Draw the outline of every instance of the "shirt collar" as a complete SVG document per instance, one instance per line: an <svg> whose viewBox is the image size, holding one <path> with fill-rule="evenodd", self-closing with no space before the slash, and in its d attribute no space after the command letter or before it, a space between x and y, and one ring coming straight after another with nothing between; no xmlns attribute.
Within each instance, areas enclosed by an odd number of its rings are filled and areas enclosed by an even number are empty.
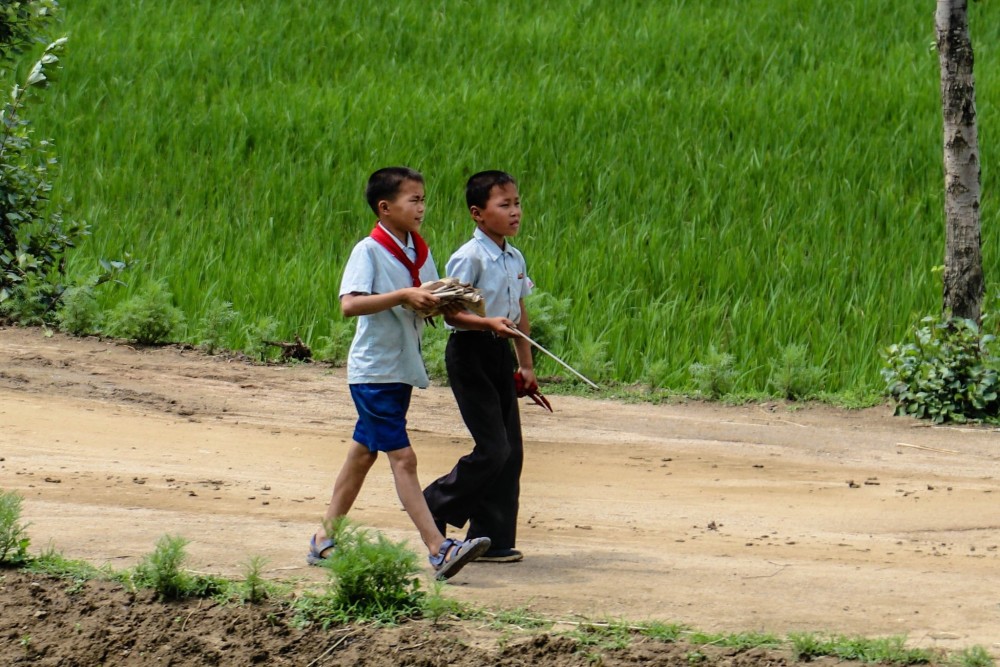
<svg viewBox="0 0 1000 667"><path fill-rule="evenodd" d="M377 223L389 236L398 245L402 248L415 250L415 244L411 235L408 231L407 236L407 242L404 244L400 242L398 238L379 221Z"/></svg>
<svg viewBox="0 0 1000 667"><path fill-rule="evenodd" d="M474 230L473 238L477 240L483 248L491 260L496 260L503 254L511 255L510 244L505 242L505 247L502 249L478 227Z"/></svg>

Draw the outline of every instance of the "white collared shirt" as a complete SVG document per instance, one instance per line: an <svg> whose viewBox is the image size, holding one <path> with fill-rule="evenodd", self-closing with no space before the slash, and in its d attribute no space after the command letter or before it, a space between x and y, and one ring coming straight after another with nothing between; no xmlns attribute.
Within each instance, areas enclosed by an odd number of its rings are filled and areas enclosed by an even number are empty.
<svg viewBox="0 0 1000 667"><path fill-rule="evenodd" d="M358 316L356 330L347 360L348 384L399 382L426 389L429 380L421 353L421 339L424 321L410 310L398 306L370 315ZM345 268L339 292L340 297L349 294L384 294L413 285L412 278L407 268L371 237L366 237L355 245ZM422 282L437 280L438 276L432 255L428 253L427 260L418 272ZM417 256L412 236L408 235L405 247L391 232L392 239L414 260Z"/></svg>
<svg viewBox="0 0 1000 667"><path fill-rule="evenodd" d="M506 317L517 323L521 316L519 300L528 296L534 286L526 272L526 263L522 254L507 239L503 250L478 227L472 238L458 249L449 259L446 266L446 274L480 289L484 298L486 317Z"/></svg>

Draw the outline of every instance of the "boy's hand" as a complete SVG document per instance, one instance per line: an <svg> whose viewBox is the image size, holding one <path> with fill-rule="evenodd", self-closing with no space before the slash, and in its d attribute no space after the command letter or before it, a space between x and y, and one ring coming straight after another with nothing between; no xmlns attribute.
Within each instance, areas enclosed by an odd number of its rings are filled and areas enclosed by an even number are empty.
<svg viewBox="0 0 1000 667"><path fill-rule="evenodd" d="M430 292L419 287L412 287L400 290L401 305L409 306L412 310L417 311L429 310L436 306L440 303L440 299Z"/></svg>
<svg viewBox="0 0 1000 667"><path fill-rule="evenodd" d="M500 337L507 338L514 338L517 334L511 329L516 329L516 324L510 319L503 317L483 318L488 326L488 330Z"/></svg>
<svg viewBox="0 0 1000 667"><path fill-rule="evenodd" d="M553 411L550 403L539 391L535 374L533 370L519 368L514 374L514 378L516 393L517 397L522 397L526 396L530 398L538 405L551 412Z"/></svg>

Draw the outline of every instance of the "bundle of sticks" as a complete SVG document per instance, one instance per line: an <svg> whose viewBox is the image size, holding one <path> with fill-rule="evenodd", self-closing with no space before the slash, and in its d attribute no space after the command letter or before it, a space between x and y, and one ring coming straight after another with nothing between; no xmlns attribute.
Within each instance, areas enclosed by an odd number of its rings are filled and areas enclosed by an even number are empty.
<svg viewBox="0 0 1000 667"><path fill-rule="evenodd" d="M420 288L429 291L440 299L440 303L431 309L415 311L418 316L428 319L441 314L443 307L458 304L464 309L481 316L485 316L485 304L480 290L453 277L446 277L439 280L422 283Z"/></svg>

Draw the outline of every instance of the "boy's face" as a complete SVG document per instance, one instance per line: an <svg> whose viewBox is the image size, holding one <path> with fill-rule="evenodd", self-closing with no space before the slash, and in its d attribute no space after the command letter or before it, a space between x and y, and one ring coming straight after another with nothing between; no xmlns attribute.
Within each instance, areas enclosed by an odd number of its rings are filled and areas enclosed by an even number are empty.
<svg viewBox="0 0 1000 667"><path fill-rule="evenodd" d="M518 190L516 185L512 183L495 186L491 189L486 205L482 208L474 206L470 208L470 212L480 229L500 246L504 247L504 238L515 236L519 230L522 212Z"/></svg>
<svg viewBox="0 0 1000 667"><path fill-rule="evenodd" d="M425 210L425 195L423 182L408 179L404 181L393 200L380 200L378 203L379 219L387 228L405 241L405 234L418 231L422 223Z"/></svg>

